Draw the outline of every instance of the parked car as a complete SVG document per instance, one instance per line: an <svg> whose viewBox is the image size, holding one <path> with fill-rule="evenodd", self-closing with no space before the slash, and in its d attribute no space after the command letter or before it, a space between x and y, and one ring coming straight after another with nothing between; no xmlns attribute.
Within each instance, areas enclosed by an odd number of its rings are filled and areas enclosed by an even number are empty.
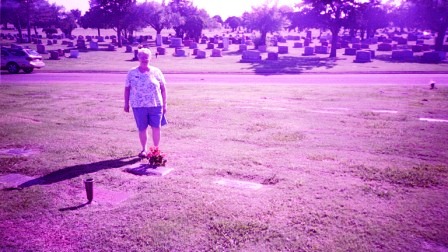
<svg viewBox="0 0 448 252"><path fill-rule="evenodd" d="M1 70L8 70L9 73L18 73L22 69L25 73L29 73L33 72L34 68L41 68L45 66L45 64L42 59L42 56L34 50L25 48L11 48L1 47Z"/></svg>

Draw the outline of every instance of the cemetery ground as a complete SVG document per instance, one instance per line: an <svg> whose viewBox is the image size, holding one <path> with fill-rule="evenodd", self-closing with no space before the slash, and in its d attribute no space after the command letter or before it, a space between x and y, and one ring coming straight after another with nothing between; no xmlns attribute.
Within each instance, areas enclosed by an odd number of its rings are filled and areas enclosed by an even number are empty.
<svg viewBox="0 0 448 252"><path fill-rule="evenodd" d="M136 37L151 34L152 38L140 44L147 44L153 53L152 64L160 68L165 73L245 73L268 74L327 73L382 73L387 72L448 73L448 63L446 59L437 64L421 62L423 54L429 50L434 43L434 38L421 39L416 41L407 41L404 45L397 42L398 38L406 37L406 34L398 35L389 41L395 51L400 53L394 54L391 49L386 51L378 50L380 42L371 44L363 44L359 42L349 43L347 47L354 47L359 46L373 51L374 56L369 63L355 63L356 56L346 54L345 48L337 49L337 59L329 59L329 49L321 53L316 52L311 55L304 55L306 49L303 45L305 32L282 32L283 38L295 37L278 43L278 47L269 42L265 52L257 50L250 43L247 47L248 51L260 54L261 60L248 63L240 63L243 54L238 44L230 44L227 52L221 49L221 57L212 57L212 49L208 49L208 40L205 44L198 43L197 48L205 52L207 58L197 59L193 49L184 44L180 49L185 51L185 56L178 57L174 56L176 49L171 47L169 43L161 46L165 51L165 55L154 56L157 50L154 33L146 30L136 34ZM56 39L56 43L46 44L50 39L42 38L41 42L47 52L42 54L46 67L35 71L36 73L43 72L125 72L138 63L134 60L134 52L137 48L138 43L133 45L131 50L126 53L126 46L119 48L115 46L112 51L107 50L113 40L107 39L103 42L98 42L97 49L91 50L87 41L85 50L80 50L77 58L70 57L70 49L76 49L77 39ZM90 29L75 29L73 35L78 36L95 36L98 31ZM206 36L242 36L234 33L227 34L228 30L205 31ZM314 48L321 47L323 43L318 39L319 31L313 30L310 46ZM57 60L51 60L50 51L59 49L67 52ZM0 44L8 47L16 41L0 38ZM21 44L37 51L37 44L33 43ZM103 36L111 36L115 34L112 30L106 30L102 32ZM269 59L268 53L278 53L278 60ZM170 30L162 32L162 36L167 37L175 32ZM288 47L287 53L279 53L280 47ZM218 50L218 43L214 43L213 47ZM252 37L252 33L246 33L245 36ZM302 47L296 47L297 43L302 43ZM415 45L419 49L413 52ZM66 43L73 43L71 47ZM9 32L2 30L3 34ZM399 54L406 51L405 55Z"/></svg>
<svg viewBox="0 0 448 252"><path fill-rule="evenodd" d="M64 83L50 84L36 80L33 84L1 82L0 149L0 175L21 174L23 182L21 191L4 182L0 195L0 249L6 251L446 251L448 247L448 121L447 107L448 89L446 83L429 90L429 85L399 85L386 81L382 84L306 84L274 83L267 85L240 83L200 83L193 85L170 83L169 91L168 126L163 129L162 150L167 153L168 167L175 170L164 176L136 176L125 171L126 166L139 161L135 157L140 149L132 115L122 112L123 84L121 80L112 80L108 83ZM94 201L88 205L82 181L87 178L94 178Z"/></svg>

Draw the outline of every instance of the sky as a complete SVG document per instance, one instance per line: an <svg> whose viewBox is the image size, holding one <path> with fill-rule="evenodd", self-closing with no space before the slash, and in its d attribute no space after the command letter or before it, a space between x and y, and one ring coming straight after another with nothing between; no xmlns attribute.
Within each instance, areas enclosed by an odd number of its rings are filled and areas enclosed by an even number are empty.
<svg viewBox="0 0 448 252"><path fill-rule="evenodd" d="M193 5L201 9L205 9L210 16L220 15L223 20L230 16L240 16L246 11L250 12L252 10L251 6L260 6L267 2L271 5L276 2L278 2L278 6L286 5L292 7L301 0L192 0ZM50 3L55 3L65 7L66 11L73 9L78 9L84 14L89 8L89 0L49 0ZM144 2L144 0L136 0L139 2ZM169 3L169 0L165 1ZM156 1L161 2L161 0Z"/></svg>

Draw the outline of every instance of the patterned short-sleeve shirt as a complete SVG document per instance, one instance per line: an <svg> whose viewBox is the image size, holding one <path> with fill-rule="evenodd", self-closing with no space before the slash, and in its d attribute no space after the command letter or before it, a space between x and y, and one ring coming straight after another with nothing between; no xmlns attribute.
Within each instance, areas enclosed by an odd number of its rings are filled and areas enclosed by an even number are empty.
<svg viewBox="0 0 448 252"><path fill-rule="evenodd" d="M141 107L154 107L163 106L163 102L162 97L160 86L166 84L163 74L159 68L151 66L149 68L149 72L141 73L138 67L133 68L128 72L125 85L126 87L130 87L130 104L132 108Z"/></svg>

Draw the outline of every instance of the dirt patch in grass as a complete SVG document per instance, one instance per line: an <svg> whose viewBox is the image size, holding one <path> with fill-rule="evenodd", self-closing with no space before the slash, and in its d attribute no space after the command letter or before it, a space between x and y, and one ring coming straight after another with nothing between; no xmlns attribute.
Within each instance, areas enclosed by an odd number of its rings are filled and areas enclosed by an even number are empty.
<svg viewBox="0 0 448 252"><path fill-rule="evenodd" d="M448 124L418 121L418 117L430 115L434 118L446 118L448 87L441 85L430 93L426 87L397 85L290 85L279 83L268 85L246 84L240 85L203 82L199 85L170 84L169 126L163 128L162 149L167 155L168 165L175 170L164 177L138 176L125 172L125 166L139 161L134 159L140 149L132 114L122 113L122 83L35 85L3 85L0 95L2 113L9 116L0 117L0 149L15 147L40 150L36 155L0 157L1 175L19 173L36 178L23 186L22 190L0 190L0 238L0 249L16 251L54 251L64 246L69 251L211 251L422 251L443 248L448 245L447 134ZM96 203L87 205L82 179L94 178L98 191ZM257 190L226 186L215 183L220 179L246 181L263 185ZM398 113L384 113L372 110L394 110ZM314 113L312 109L339 113ZM17 120L10 120L12 115L20 115ZM268 110L262 107L281 108Z"/></svg>

